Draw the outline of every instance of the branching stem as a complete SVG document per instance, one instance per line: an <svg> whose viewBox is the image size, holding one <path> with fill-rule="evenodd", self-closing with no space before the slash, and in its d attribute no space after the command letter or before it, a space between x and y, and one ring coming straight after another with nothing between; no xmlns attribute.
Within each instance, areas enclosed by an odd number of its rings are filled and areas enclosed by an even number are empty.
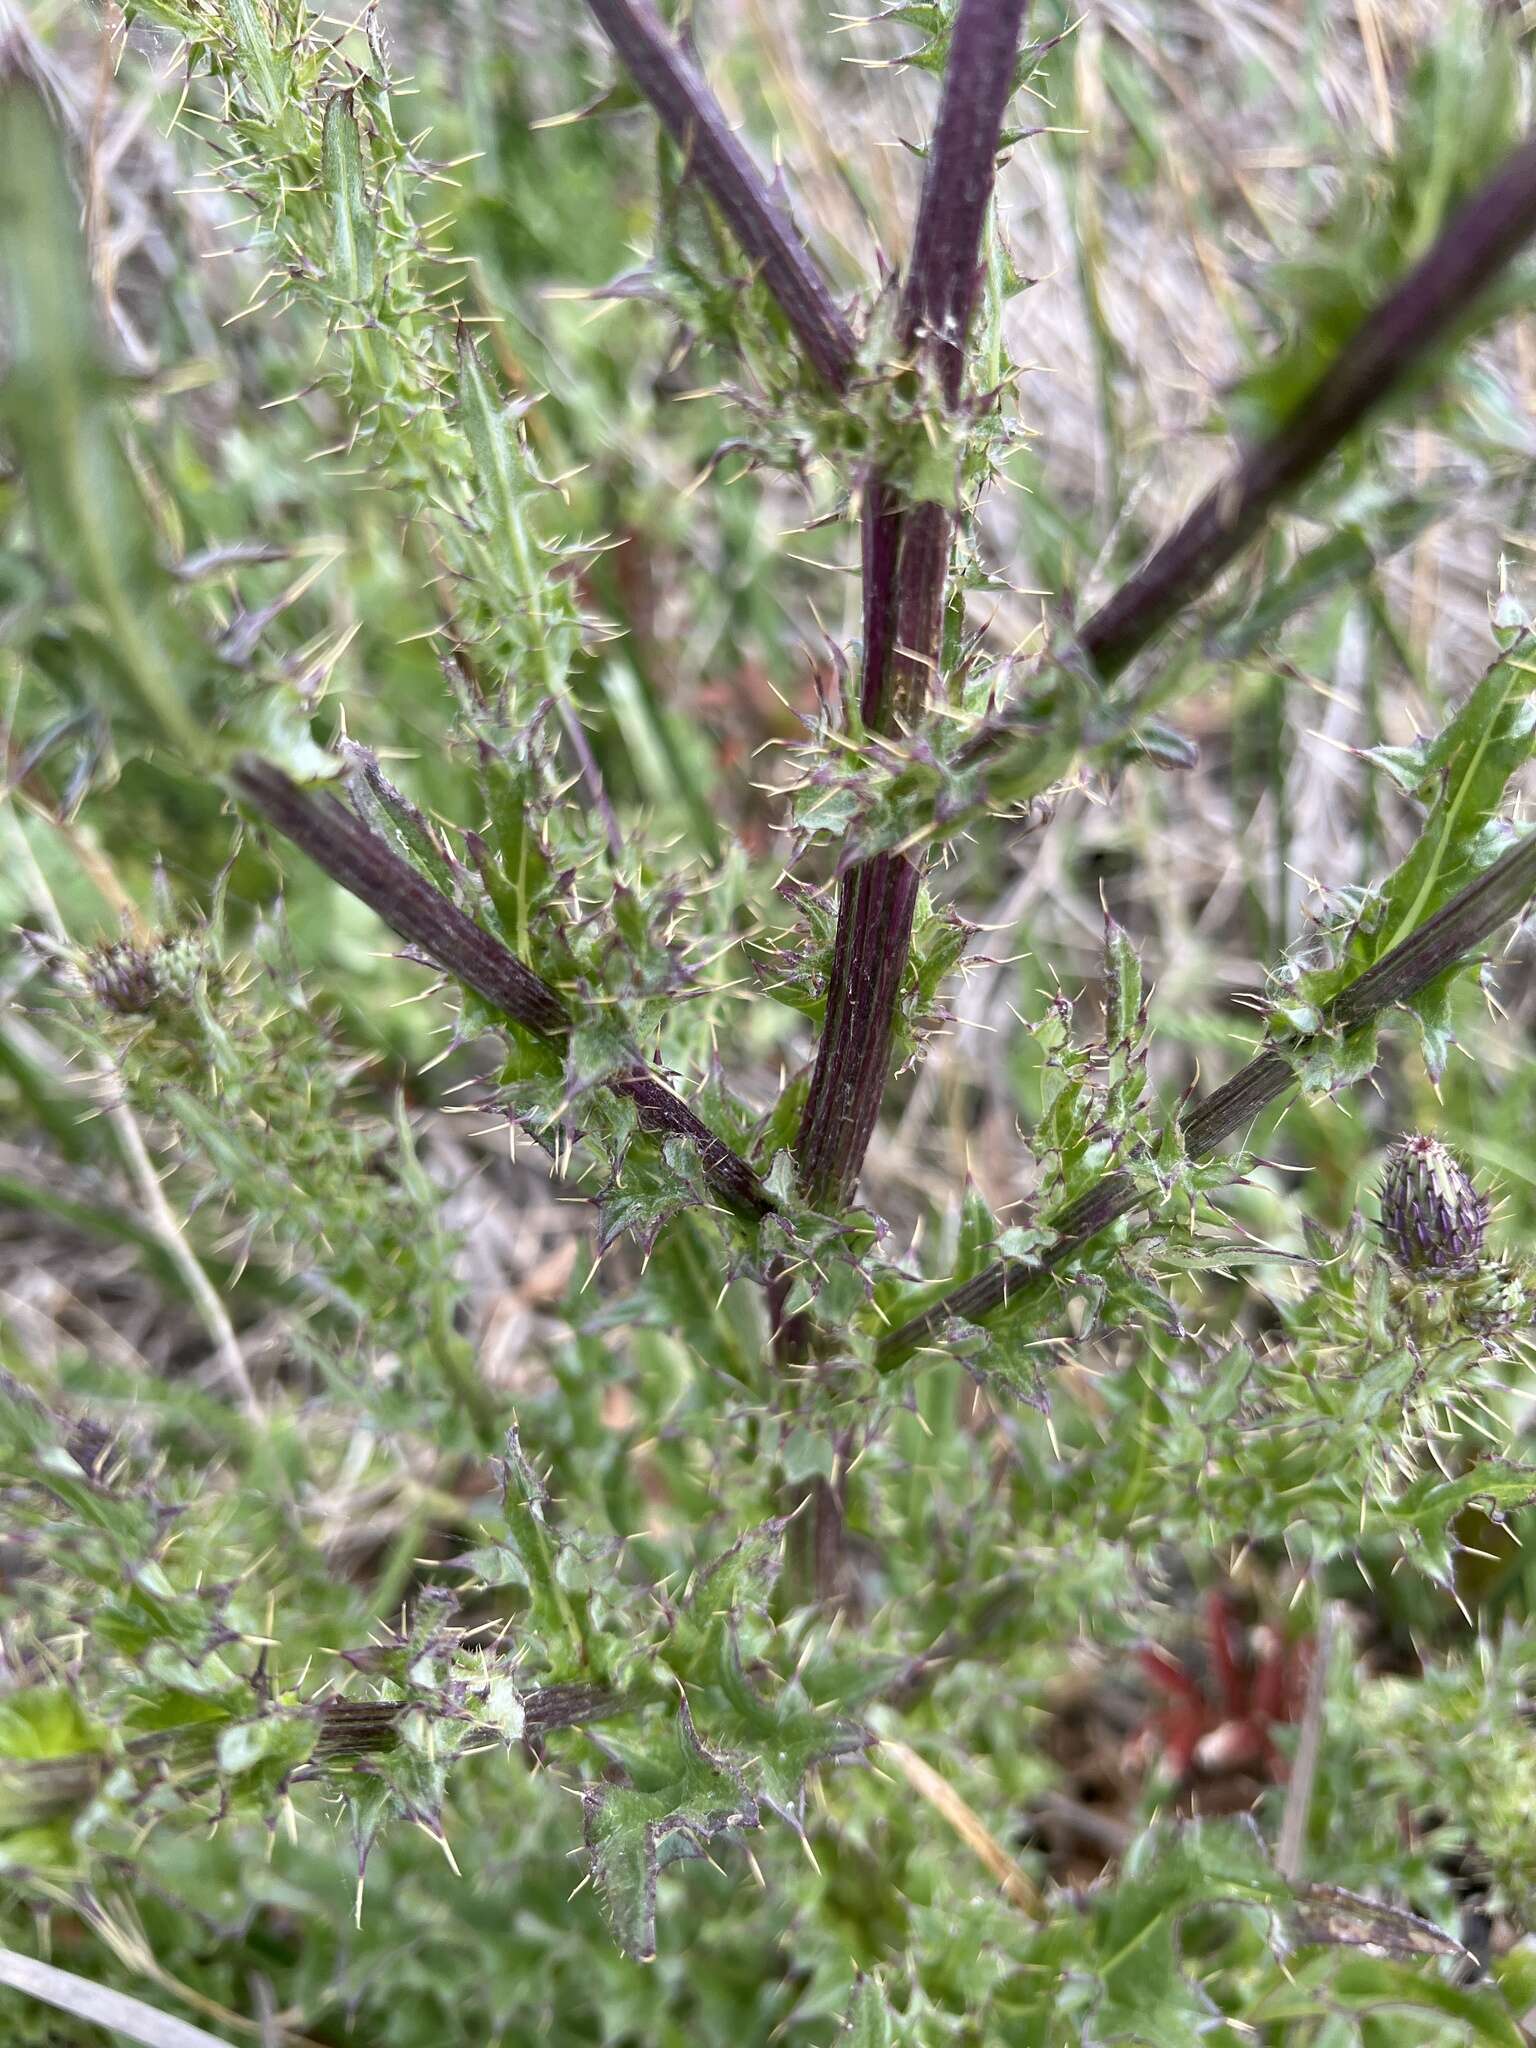
<svg viewBox="0 0 1536 2048"><path fill-rule="evenodd" d="M588 7L640 91L644 94L720 210L796 336L808 360L825 383L840 389L851 376L856 352L856 338L781 199L766 182L731 129L715 95L648 0L587 0Z"/></svg>
<svg viewBox="0 0 1536 2048"><path fill-rule="evenodd" d="M1535 135L1519 146L1495 175L1448 222L1431 248L1381 305L1372 312L1270 438L1248 452L1187 519L1082 628L1077 642L1102 680L1111 681L1188 605L1203 594L1278 507L1315 473L1375 408L1392 396L1463 319L1478 297L1536 233L1536 140Z"/></svg>
<svg viewBox="0 0 1536 2048"><path fill-rule="evenodd" d="M229 779L239 797L435 964L536 1036L560 1043L574 1022L565 1001L496 937L455 905L333 796L307 793L277 766L255 755L242 755L233 766ZM634 1067L610 1077L608 1085L636 1104L642 1126L655 1135L680 1137L695 1148L710 1185L733 1206L760 1215L774 1206L755 1172L644 1064L637 1052Z"/></svg>
<svg viewBox="0 0 1536 2048"><path fill-rule="evenodd" d="M949 409L958 406L964 382L965 346L981 276L981 245L1005 109L1012 90L1026 0L963 0L955 21L939 116L923 188L898 323L899 344L935 382ZM824 1024L796 1149L801 1179L812 1202L835 1210L851 1197L888 1080L895 1018L910 942L920 876L912 860L882 855L853 872L844 885ZM739 144L711 90L647 0L588 0L589 9L755 264L817 375L840 390L853 373L857 342L785 209ZM872 728L885 731L920 716L940 659L951 532L950 514L940 503L905 504L886 477L865 479L862 714Z"/></svg>
<svg viewBox="0 0 1536 2048"><path fill-rule="evenodd" d="M1314 476L1367 417L1402 388L1465 319L1477 300L1536 232L1536 142L1533 135L1450 221L1429 251L1352 336L1271 437L1248 451L1180 526L1076 634L1076 648L1099 683L1110 684L1190 605L1196 603L1275 512ZM1040 734L1002 709L979 726L956 755L956 768L970 771L1007 760L1010 771L1027 750L1040 755L1042 791L1060 773L1040 746ZM1134 705L1123 711L1127 725L1134 720Z"/></svg>
<svg viewBox="0 0 1536 2048"><path fill-rule="evenodd" d="M1482 944L1536 894L1536 836L1519 842L1366 972L1339 992L1327 1009L1330 1030L1347 1033L1371 1023L1422 990ZM1004 1307L1027 1286L1048 1276L1146 1198L1131 1173L1113 1171L1049 1222L1056 1241L1036 1260L1001 1260L941 1298L933 1307L890 1333L878 1347L877 1365L889 1371L938 1338L951 1321L980 1322ZM1296 1084L1294 1058L1275 1046L1261 1052L1203 1102L1188 1109L1180 1120L1180 1136L1187 1155L1203 1158Z"/></svg>

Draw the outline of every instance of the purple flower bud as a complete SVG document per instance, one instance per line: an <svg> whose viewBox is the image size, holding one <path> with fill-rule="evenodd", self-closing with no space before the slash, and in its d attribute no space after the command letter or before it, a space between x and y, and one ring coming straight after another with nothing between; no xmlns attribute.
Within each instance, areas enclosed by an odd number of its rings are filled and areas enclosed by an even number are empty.
<svg viewBox="0 0 1536 2048"><path fill-rule="evenodd" d="M1455 1154L1439 1140L1423 1134L1411 1134L1400 1140L1389 1156L1380 1191L1382 1232L1388 1252L1400 1269L1415 1276L1466 1274L1477 1268L1490 1207Z"/></svg>
<svg viewBox="0 0 1536 2048"><path fill-rule="evenodd" d="M153 1009L160 990L160 983L151 954L129 942L118 942L101 948L90 955L86 965L86 977L92 993L104 1007L120 1015L144 1014Z"/></svg>

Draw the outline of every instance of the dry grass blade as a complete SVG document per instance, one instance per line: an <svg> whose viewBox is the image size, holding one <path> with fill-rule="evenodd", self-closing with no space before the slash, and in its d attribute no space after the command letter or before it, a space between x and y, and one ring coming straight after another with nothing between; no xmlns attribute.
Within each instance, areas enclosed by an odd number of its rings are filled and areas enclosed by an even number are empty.
<svg viewBox="0 0 1536 2048"><path fill-rule="evenodd" d="M6 1950L0 1950L0 1984L47 2004L89 2024L106 2028L143 2048L228 2048L228 2044L200 2027L165 2014L138 1999L107 1988L64 1970Z"/></svg>
<svg viewBox="0 0 1536 2048"><path fill-rule="evenodd" d="M1044 1900L1039 1888L987 1827L984 1821L950 1783L907 1745L897 1740L882 1739L880 1752L891 1759L912 1788L940 1814L991 1873L1010 1902L1031 1918L1044 1917Z"/></svg>

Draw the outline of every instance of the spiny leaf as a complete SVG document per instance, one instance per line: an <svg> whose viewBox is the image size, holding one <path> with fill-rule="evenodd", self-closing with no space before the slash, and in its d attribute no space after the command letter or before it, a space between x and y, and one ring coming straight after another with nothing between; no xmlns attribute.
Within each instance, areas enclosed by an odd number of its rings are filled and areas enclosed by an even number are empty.
<svg viewBox="0 0 1536 2048"><path fill-rule="evenodd" d="M323 128L322 178L332 217L331 269L335 290L344 299L360 307L370 307L377 291L376 230L364 179L361 142L353 94L338 91L326 105ZM253 8L257 0L246 0Z"/></svg>
<svg viewBox="0 0 1536 2048"><path fill-rule="evenodd" d="M847 2048L894 2048L899 2039L896 2023L882 1985L876 1977L864 1977L859 1982L844 2023L843 2039Z"/></svg>
<svg viewBox="0 0 1536 2048"><path fill-rule="evenodd" d="M0 1699L0 1758L8 1762L29 1762L70 1756L99 1748L102 1740L68 1687L61 1684L27 1687Z"/></svg>
<svg viewBox="0 0 1536 2048"><path fill-rule="evenodd" d="M744 1533L731 1548L700 1571L666 1644L668 1660L684 1683L720 1684L743 1607L765 1603L778 1579L783 1559L783 1540L788 1518L776 1517Z"/></svg>
<svg viewBox="0 0 1536 2048"><path fill-rule="evenodd" d="M1288 1965L1285 1982L1269 1993L1256 2005L1252 2017L1257 2026L1309 2020L1324 2022L1329 2014L1356 2014L1380 2026L1394 2010L1416 2016L1420 2026L1434 2017L1457 2023L1458 2037L1493 2048L1524 2048L1526 2034L1493 1990L1459 1988L1396 1959L1356 1956L1340 1964L1325 1958L1301 1958Z"/></svg>
<svg viewBox="0 0 1536 2048"><path fill-rule="evenodd" d="M1439 735L1409 752L1400 749L1379 758L1398 781L1428 805L1428 814L1413 848L1387 882L1369 893L1332 938L1334 957L1326 967L1288 971L1276 986L1271 1011L1281 1030L1315 1040L1294 1053L1304 1086L1337 1089L1360 1077L1375 1062L1375 1033L1364 1030L1346 1038L1320 1034L1326 1006L1338 991L1387 954L1494 860L1505 849L1511 834L1499 815L1510 780L1536 751L1536 667L1531 639L1525 635L1487 672ZM1474 963L1461 963L1436 978L1409 1005L1418 1026L1424 1057L1432 1078L1439 1078L1452 1040L1451 994Z"/></svg>
<svg viewBox="0 0 1536 2048"><path fill-rule="evenodd" d="M664 1737L656 1755L630 1756L630 1782L589 1786L584 1796L586 1839L591 1868L619 1944L636 1960L649 1961L655 1954L656 1890L659 1870L677 1860L704 1854L711 1841L759 1826L758 1807L735 1764L711 1754L697 1736L686 1698L680 1695L670 1737Z"/></svg>
<svg viewBox="0 0 1536 2048"><path fill-rule="evenodd" d="M1105 923L1105 1040L1110 1048L1132 1045L1146 1027L1142 998L1142 974L1140 960L1123 928L1106 914Z"/></svg>
<svg viewBox="0 0 1536 2048"><path fill-rule="evenodd" d="M548 1654L553 1677L574 1679L590 1675L589 1640L582 1592L567 1585L561 1559L566 1543L553 1527L547 1491L521 1446L516 1425L508 1429L502 1466L504 1534L498 1542L462 1560L493 1584L522 1583L529 1592L531 1603L528 1628Z"/></svg>
<svg viewBox="0 0 1536 2048"><path fill-rule="evenodd" d="M1091 1908L1094 1960L1091 1967L1100 1989L1093 2017L1093 2039L1139 2041L1165 2048L1197 2048L1215 2017L1214 2005L1187 1972L1179 1944L1179 1923L1198 1906L1219 1903L1272 1908L1287 1894L1255 1828L1236 1823L1198 1822L1184 1827L1160 1825L1138 1838L1122 1865L1117 1884Z"/></svg>
<svg viewBox="0 0 1536 2048"><path fill-rule="evenodd" d="M293 71L286 51L275 34L268 0L225 0L226 14L238 54L243 80L267 123L277 125L290 104Z"/></svg>

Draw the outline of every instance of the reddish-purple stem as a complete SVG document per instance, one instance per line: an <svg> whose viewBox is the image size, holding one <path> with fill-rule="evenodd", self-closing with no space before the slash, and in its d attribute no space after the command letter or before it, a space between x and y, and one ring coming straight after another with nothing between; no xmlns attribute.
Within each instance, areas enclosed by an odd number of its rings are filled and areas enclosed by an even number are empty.
<svg viewBox="0 0 1536 2048"><path fill-rule="evenodd" d="M982 272L982 242L1004 112L1011 93L1026 0L961 0L900 308L901 344L935 374L946 405L958 406L963 385L966 341ZM802 1184L815 1206L836 1210L851 1198L890 1074L892 1041L920 883L920 869L904 855L880 855L844 877L824 1022L795 1151ZM890 480L875 475L866 481L863 538L864 597L862 713L867 727L888 731L919 717L940 664L950 544L951 516L940 503L905 505Z"/></svg>
<svg viewBox="0 0 1536 2048"><path fill-rule="evenodd" d="M1026 0L963 0L955 22L943 94L901 302L900 342L933 370L946 403L956 405L962 391L966 340L981 277L981 242L1004 113L1012 88ZM588 0L588 7L754 263L816 372L837 389L853 374L857 343L785 208L743 150L706 82L647 0ZM901 857L881 857L867 877L844 885L827 1015L796 1153L812 1198L839 1207L852 1192L888 1077L894 1020L909 945L919 877ZM863 713L868 725L885 730L920 714L940 658L949 539L949 517L937 504L908 509L885 478L865 480Z"/></svg>
<svg viewBox="0 0 1536 2048"><path fill-rule="evenodd" d="M866 482L861 529L862 555L863 665L861 684L861 715L867 727L880 730L884 722L885 691L895 634L897 583L902 521L899 493L877 476Z"/></svg>
<svg viewBox="0 0 1536 2048"><path fill-rule="evenodd" d="M645 95L727 221L820 377L836 389L845 385L852 373L858 344L782 200L765 181L729 125L713 92L648 0L587 0L587 5L641 92Z"/></svg>
<svg viewBox="0 0 1536 2048"><path fill-rule="evenodd" d="M921 875L917 865L903 857L881 855L855 868L844 879L820 1049L799 1133L797 1156L802 1179L813 1200L856 1172L871 1137L885 1083L892 1020L899 996Z"/></svg>
<svg viewBox="0 0 1536 2048"><path fill-rule="evenodd" d="M1519 146L1496 174L1451 218L1430 250L1352 336L1273 436L1252 450L1081 630L1078 642L1103 680L1110 681L1198 596L1257 533L1275 507L1315 473L1351 432L1420 365L1536 230L1536 136Z"/></svg>
<svg viewBox="0 0 1536 2048"><path fill-rule="evenodd" d="M534 1035L559 1043L569 1035L573 1019L564 999L494 936L465 913L333 796L307 793L278 766L251 754L236 760L229 779L238 796L433 963ZM637 1053L633 1067L609 1077L607 1085L634 1103L642 1126L654 1135L680 1137L695 1149L711 1187L733 1205L760 1215L775 1206L755 1172L646 1066Z"/></svg>
<svg viewBox="0 0 1536 2048"><path fill-rule="evenodd" d="M1536 894L1536 837L1536 833L1516 845L1333 999L1327 1010L1328 1027L1339 1032L1355 1031L1413 996L1479 947ZM877 1365L889 1371L939 1336L951 1321L977 1322L1006 1306L1010 1298L1054 1271L1144 1198L1131 1174L1115 1170L1049 1222L1056 1239L1038 1260L1001 1260L943 1296L937 1304L884 1337L877 1351ZM1295 1066L1280 1049L1268 1047L1179 1121L1183 1148L1190 1157L1204 1157L1296 1084Z"/></svg>

